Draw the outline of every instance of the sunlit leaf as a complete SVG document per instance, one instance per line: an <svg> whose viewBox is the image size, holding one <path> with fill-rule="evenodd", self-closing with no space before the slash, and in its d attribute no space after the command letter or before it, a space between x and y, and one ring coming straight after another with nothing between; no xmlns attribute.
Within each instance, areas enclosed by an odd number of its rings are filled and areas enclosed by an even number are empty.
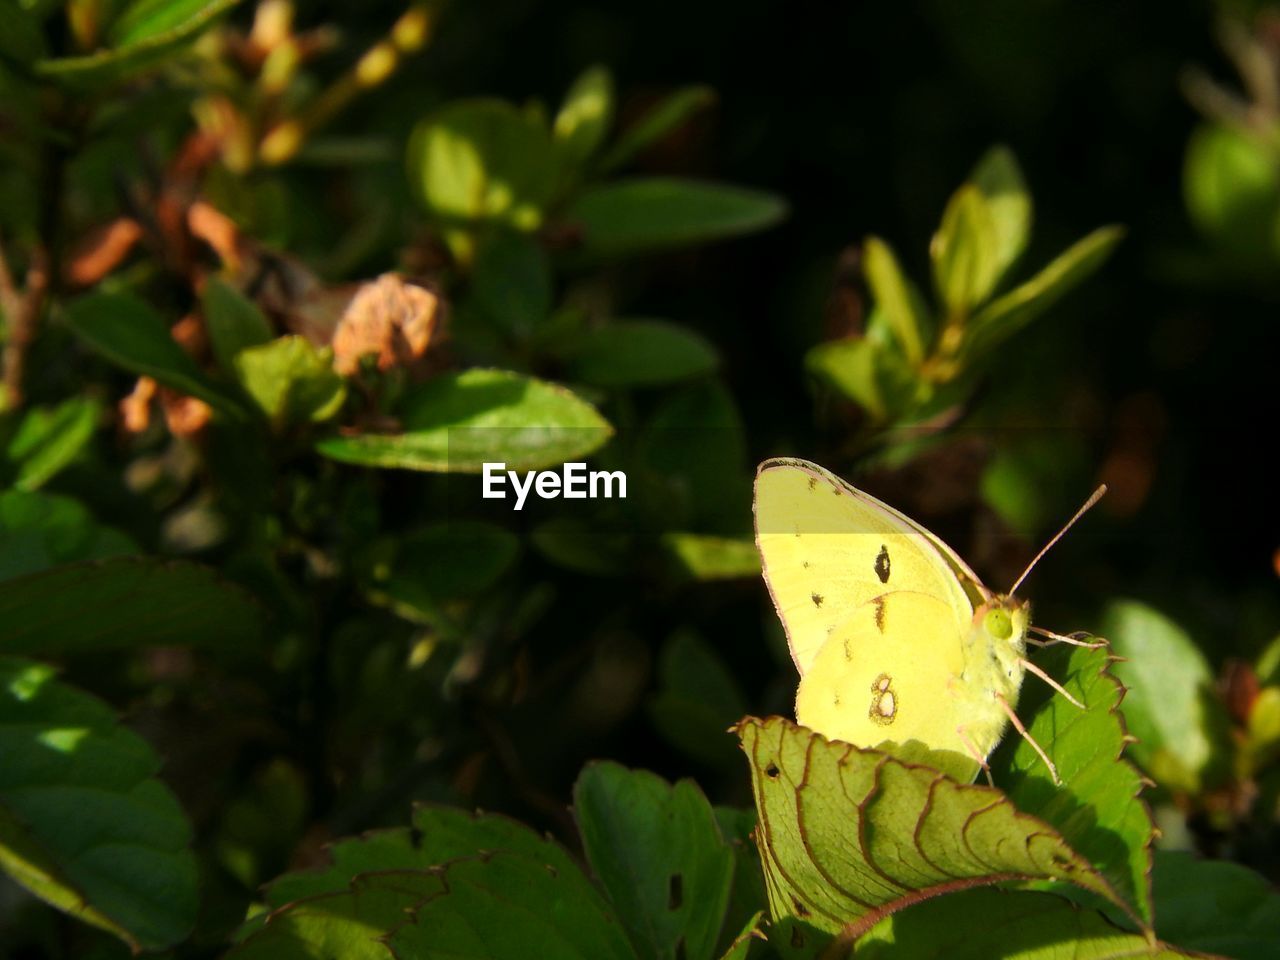
<svg viewBox="0 0 1280 960"><path fill-rule="evenodd" d="M145 742L118 724L111 710L98 700L55 680L49 667L14 658L0 657L0 826L0 869L35 895L79 919L112 932L136 949L159 950L183 940L194 924L198 902L196 861L189 849L191 829L175 798L155 777L160 762Z"/></svg>
<svg viewBox="0 0 1280 960"><path fill-rule="evenodd" d="M1129 690L1123 707L1126 720L1137 741L1132 748L1135 759L1161 783L1172 788L1196 789L1217 748L1227 745L1215 743L1213 732L1223 726L1217 717L1213 694L1214 674L1207 660L1190 636L1172 620L1145 604L1130 600L1115 600L1108 606L1101 627L1116 653L1126 659L1112 669Z"/></svg>
<svg viewBox="0 0 1280 960"><path fill-rule="evenodd" d="M574 789L574 809L587 859L641 955L666 960L712 960L729 898L734 866L733 854L721 836L709 803L694 782L685 779L673 785L646 771L632 771L614 763L589 764L580 775Z"/></svg>
<svg viewBox="0 0 1280 960"><path fill-rule="evenodd" d="M346 396L345 383L332 367L332 351L315 347L302 336L288 335L263 344L242 349L235 357L234 365L241 384L277 429L293 423L320 422L335 416L341 408Z"/></svg>
<svg viewBox="0 0 1280 960"><path fill-rule="evenodd" d="M476 369L437 377L417 389L406 401L402 419L403 433L392 435L367 434L331 437L317 444L318 451L336 460L375 467L394 467L435 472L481 473L486 462L504 462L508 470L540 469L584 457L600 447L612 435L612 429L593 407L562 386L502 370Z"/></svg>
<svg viewBox="0 0 1280 960"><path fill-rule="evenodd" d="M828 940L838 934L855 940L887 915L924 899L971 887L1037 879L1069 882L1123 907L1123 902L1106 878L1043 821L1020 811L996 789L957 782L930 768L902 762L883 753L829 740L777 716L763 721L748 717L738 728L749 761L759 817L757 833L775 931L774 942L794 947L789 955L814 956Z"/></svg>
<svg viewBox="0 0 1280 960"><path fill-rule="evenodd" d="M1108 257L1125 232L1122 228L1111 226L1097 229L1065 251L1033 277L984 307L972 319L962 347L964 356L971 358L981 355L1019 331L1098 268Z"/></svg>

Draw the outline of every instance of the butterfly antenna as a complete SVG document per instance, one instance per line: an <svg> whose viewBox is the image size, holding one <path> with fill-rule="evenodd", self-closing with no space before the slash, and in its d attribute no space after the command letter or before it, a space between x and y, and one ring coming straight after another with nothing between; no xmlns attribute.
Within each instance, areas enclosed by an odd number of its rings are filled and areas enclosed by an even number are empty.
<svg viewBox="0 0 1280 960"><path fill-rule="evenodd" d="M1044 546L1023 571L1009 590L1008 595L1013 595L1038 563L1047 553L1083 515L1095 505L1107 491L1107 485L1101 484L1071 518L1048 543Z"/></svg>

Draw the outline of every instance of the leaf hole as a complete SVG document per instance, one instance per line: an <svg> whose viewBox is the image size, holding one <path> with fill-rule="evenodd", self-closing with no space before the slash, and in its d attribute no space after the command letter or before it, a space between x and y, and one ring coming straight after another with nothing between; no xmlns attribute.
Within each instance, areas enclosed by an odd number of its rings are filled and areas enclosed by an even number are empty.
<svg viewBox="0 0 1280 960"><path fill-rule="evenodd" d="M675 873L670 876L669 881L668 909L674 911L680 909L683 903L683 881L682 874Z"/></svg>

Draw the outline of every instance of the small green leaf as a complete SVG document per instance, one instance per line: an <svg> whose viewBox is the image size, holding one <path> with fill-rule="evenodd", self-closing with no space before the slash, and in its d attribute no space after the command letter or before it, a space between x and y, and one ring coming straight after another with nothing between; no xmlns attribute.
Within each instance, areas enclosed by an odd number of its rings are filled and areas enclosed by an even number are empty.
<svg viewBox="0 0 1280 960"><path fill-rule="evenodd" d="M195 363L174 340L163 320L144 302L129 294L93 294L74 301L66 310L66 322L85 342L111 362L133 373L154 378L157 382L205 402L219 410L237 417L244 416L240 404L207 379Z"/></svg>
<svg viewBox="0 0 1280 960"><path fill-rule="evenodd" d="M859 405L873 422L883 423L895 420L909 411L919 388L917 379L898 354L869 339L844 339L819 344L810 349L805 359L806 366L813 375Z"/></svg>
<svg viewBox="0 0 1280 960"><path fill-rule="evenodd" d="M431 216L446 229L456 252L464 261L472 256L471 241L465 231L488 220L527 232L538 228L556 187L557 161L551 137L541 122L506 102L495 100L466 100L448 104L419 124L412 135L408 157L410 181Z"/></svg>
<svg viewBox="0 0 1280 960"><path fill-rule="evenodd" d="M572 85L553 123L553 133L562 164L570 170L581 169L597 150L607 135L612 122L614 110L614 95L612 78L608 70L600 66L594 66L583 72Z"/></svg>
<svg viewBox="0 0 1280 960"><path fill-rule="evenodd" d="M863 268L876 304L888 323L909 364L916 367L921 363L932 335L932 322L926 305L920 293L903 273L891 248L877 237L871 236L864 242Z"/></svg>
<svg viewBox="0 0 1280 960"><path fill-rule="evenodd" d="M693 782L685 779L673 785L646 771L631 771L615 763L599 762L585 767L574 788L574 808L587 859L626 927L639 955L666 960L712 960L729 898L734 866L733 853L721 836L709 802Z"/></svg>
<svg viewBox="0 0 1280 960"><path fill-rule="evenodd" d="M55 407L31 409L27 412L9 444L6 453L7 459L18 466L12 485L19 490L36 490L77 458L91 440L102 412L101 404L93 396L71 397Z"/></svg>
<svg viewBox="0 0 1280 960"><path fill-rule="evenodd" d="M397 435L368 434L328 438L317 445L319 452L334 459L367 466L404 468L432 472L481 473L486 462L504 462L508 470L540 469L586 456L605 444L613 430L591 405L561 386L513 372L475 368L465 372L442 375L424 384L406 399L402 421L405 432Z"/></svg>
<svg viewBox="0 0 1280 960"><path fill-rule="evenodd" d="M0 583L0 652L54 656L94 651L164 645L253 650L262 641L263 611L248 593L222 580L213 570L196 564L147 558L120 557L66 565Z"/></svg>
<svg viewBox="0 0 1280 960"><path fill-rule="evenodd" d="M1156 929L1162 939L1181 947L1243 960L1267 960L1275 955L1276 944L1280 942L1280 894L1265 878L1238 864L1224 861L1199 860L1186 853L1161 851L1155 856L1154 889Z"/></svg>
<svg viewBox="0 0 1280 960"><path fill-rule="evenodd" d="M1032 218L1032 200L1027 190L1015 157L1007 147L995 146L981 158L969 179L982 194L986 201L993 229L995 256L998 276L1004 275L1025 249L1029 238Z"/></svg>
<svg viewBox="0 0 1280 960"><path fill-rule="evenodd" d="M339 413L346 396L345 381L332 367L332 352L329 348L318 349L300 335L287 335L264 344L243 349L235 356L234 364L241 383L276 429L300 422L321 422Z"/></svg>
<svg viewBox="0 0 1280 960"><path fill-rule="evenodd" d="M1232 257L1254 268L1274 266L1278 250L1277 219L1280 215L1280 173L1273 150L1251 132L1221 125L1202 125L1193 134L1188 144L1183 175L1183 189L1187 207L1193 221Z"/></svg>
<svg viewBox="0 0 1280 960"><path fill-rule="evenodd" d="M715 650L692 631L682 630L673 635L663 647L658 664L658 691L648 704L651 722L666 739L679 750L715 768L726 769L737 763L737 753L732 737L725 731L746 713L746 702L737 682Z"/></svg>
<svg viewBox="0 0 1280 960"><path fill-rule="evenodd" d="M264 314L255 304L222 278L209 277L201 294L204 321L212 351L220 368L229 373L235 372L235 357L243 350L268 343L272 338L272 330Z"/></svg>
<svg viewBox="0 0 1280 960"><path fill-rule="evenodd" d="M786 214L786 204L773 194L728 185L675 178L640 178L615 181L585 189L565 212L565 219L582 229L582 255L591 260L615 259L652 251L682 247L754 233L778 223Z"/></svg>
<svg viewBox="0 0 1280 960"><path fill-rule="evenodd" d="M936 287L950 318L962 318L991 294L1000 272L999 238L990 207L981 190L973 184L965 184L953 195L944 212L940 228L933 238L930 247Z"/></svg>
<svg viewBox="0 0 1280 960"><path fill-rule="evenodd" d="M506 333L521 339L527 338L547 318L552 306L552 276L547 254L536 238L504 229L485 239L478 249L471 276L471 293L484 313Z"/></svg>
<svg viewBox="0 0 1280 960"><path fill-rule="evenodd" d="M136 0L112 26L111 35L114 45L82 56L40 59L34 65L38 74L83 87L105 82L117 82L164 59L169 52L193 39L217 17L237 5L241 0Z"/></svg>
<svg viewBox="0 0 1280 960"><path fill-rule="evenodd" d="M775 929L781 924L784 932L770 939L785 946L788 931L806 941L805 956L816 956L823 943L838 935L854 940L888 915L918 901L968 887L1037 879L1070 882L1124 907L1108 880L1043 821L1020 811L999 792L984 786L961 784L928 767L907 764L881 752L830 741L781 717L744 719L737 730L750 764L759 821L757 835Z"/></svg>
<svg viewBox="0 0 1280 960"><path fill-rule="evenodd" d="M1066 899L1045 893L976 889L923 902L886 918L857 942L857 960L887 960L891 958L926 957L954 960L1056 960L1069 957L1073 960L1177 960L1194 956L1172 947L1149 941L1145 935L1121 930L1095 910L1080 909Z"/></svg>
<svg viewBox="0 0 1280 960"><path fill-rule="evenodd" d="M1135 600L1116 600L1108 607L1103 620L1103 631L1115 652L1127 661L1115 664L1113 671L1128 690L1123 709L1129 728L1138 741L1132 748L1135 759L1161 783L1173 789L1197 791L1216 748L1212 731L1221 724L1210 715L1214 674L1206 658L1188 634L1161 613Z"/></svg>
<svg viewBox="0 0 1280 960"><path fill-rule="evenodd" d="M652 386L703 376L715 370L718 360L715 350L703 337L681 326L658 320L618 320L587 331L575 341L570 353L570 369L572 378L591 385L608 388Z"/></svg>
<svg viewBox="0 0 1280 960"><path fill-rule="evenodd" d="M988 351L1020 330L1093 272L1108 258L1125 231L1120 227L1110 226L1095 230L1069 248L1033 277L987 305L973 317L962 346L964 357L975 358Z"/></svg>
<svg viewBox="0 0 1280 960"><path fill-rule="evenodd" d="M99 700L54 680L51 668L15 658L0 658L0 827L0 868L26 889L57 908L120 937L136 951L165 949L184 939L194 924L198 899L196 862L189 848L191 828L173 795L154 777L160 763L146 742L118 724L111 710Z"/></svg>
<svg viewBox="0 0 1280 960"><path fill-rule="evenodd" d="M1026 729L1053 759L1062 782L1055 785L1044 763L1030 743L1012 730L990 762L997 780L1020 811L1037 816L1056 828L1076 852L1086 858L1132 912L1149 924L1151 916L1150 870L1155 831L1149 810L1140 797L1144 779L1122 755L1128 741L1119 705L1125 690L1109 671L1110 657L1106 650L1074 647L1047 650L1037 656L1038 665L1052 675L1087 709L1081 710L1030 673L1024 681L1020 714L1031 717Z"/></svg>
<svg viewBox="0 0 1280 960"><path fill-rule="evenodd" d="M0 492L0 581L38 572L59 564L127 555L137 552L137 546L124 534L99 524L79 502L65 496L31 491L11 490Z"/></svg>
<svg viewBox="0 0 1280 960"><path fill-rule="evenodd" d="M601 160L599 165L600 171L609 172L628 163L643 150L683 124L695 113L713 103L716 98L715 90L706 86L691 86L677 90L663 99L647 111L640 119L625 130Z"/></svg>
<svg viewBox="0 0 1280 960"><path fill-rule="evenodd" d="M453 861L439 870L447 892L428 900L412 913L409 921L393 931L387 940L393 956L418 960L529 960L532 951L540 960L637 960L637 955L607 903L580 869L553 866L517 853L498 851L478 858Z"/></svg>
<svg viewBox="0 0 1280 960"><path fill-rule="evenodd" d="M662 534L661 544L676 571L683 580L704 581L752 577L760 575L759 555L750 537L736 538L677 531Z"/></svg>

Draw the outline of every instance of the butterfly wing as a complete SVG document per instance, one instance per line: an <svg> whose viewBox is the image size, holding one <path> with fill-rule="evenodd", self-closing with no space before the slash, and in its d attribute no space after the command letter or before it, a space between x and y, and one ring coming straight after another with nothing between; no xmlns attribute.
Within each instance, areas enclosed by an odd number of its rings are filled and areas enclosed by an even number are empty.
<svg viewBox="0 0 1280 960"><path fill-rule="evenodd" d="M802 460L777 459L764 462L757 472L755 492L756 540L769 590L787 635L792 658L803 677L831 633L865 604L894 591L909 590L933 599L951 612L952 622L968 625L974 606L960 577L969 577L980 594L986 590L951 551L915 523L875 499L862 493L819 466Z"/></svg>
<svg viewBox="0 0 1280 960"><path fill-rule="evenodd" d="M966 645L970 623L957 620L955 610L937 596L900 589L860 606L832 633L800 680L795 713L800 723L831 738L870 748L887 740L902 744L914 739L932 748L985 757L999 741L1006 723L1006 715L991 694L985 645Z"/></svg>

